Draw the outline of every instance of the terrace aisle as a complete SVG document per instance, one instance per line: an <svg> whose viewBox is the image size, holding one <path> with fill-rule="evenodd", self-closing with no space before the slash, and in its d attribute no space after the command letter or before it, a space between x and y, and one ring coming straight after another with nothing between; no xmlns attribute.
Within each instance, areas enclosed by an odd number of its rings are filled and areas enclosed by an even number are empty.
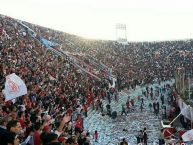
<svg viewBox="0 0 193 145"><path fill-rule="evenodd" d="M117 111L118 115L116 119L112 119L108 116L107 115L103 116L98 112L94 110L90 109L88 113L88 116L89 117L85 118L84 125L85 129L91 132L91 138L92 138L94 131L97 130L99 134L99 138L98 142L94 142L94 140L92 140L92 144L95 145L117 145L117 144L121 139L122 138L126 138L130 145L135 145L137 141L135 136L136 136L139 130L144 128L145 127L147 128L148 140L148 145L153 145L158 139L160 134L161 122L160 124L161 118L161 108L160 111L160 115L156 116L153 112L150 112L149 105L149 104L151 100L149 96L149 98L143 97L144 99L144 108L143 112L141 112L140 107L141 101L136 101L133 112L127 114L127 116L123 115L122 117L121 114L122 104L126 102L128 95L127 93L123 92L120 93L119 101L117 102L113 100L111 103L112 111ZM139 95L142 95L142 88L143 90L146 88L142 87L137 87L137 89L133 90L130 91L129 95L133 98L134 98ZM173 81L166 81L168 82L163 82L160 87L164 86L164 84L172 84L175 82ZM150 88L151 86L155 89L158 85L159 86L158 84L154 84L149 86ZM106 107L107 101L108 100L104 100L103 103ZM165 101L167 97L167 90L165 94ZM158 98L159 102L160 102L159 96ZM127 129L124 132L123 129Z"/></svg>

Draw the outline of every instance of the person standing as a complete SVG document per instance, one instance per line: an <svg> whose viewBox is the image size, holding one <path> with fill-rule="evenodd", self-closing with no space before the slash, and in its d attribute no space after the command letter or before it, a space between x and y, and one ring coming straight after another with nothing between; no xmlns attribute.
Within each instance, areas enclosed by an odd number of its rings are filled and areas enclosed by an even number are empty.
<svg viewBox="0 0 193 145"><path fill-rule="evenodd" d="M34 145L41 145L42 144L41 139L41 124L40 123L36 123L34 126L35 131L33 135L33 139Z"/></svg>
<svg viewBox="0 0 193 145"><path fill-rule="evenodd" d="M88 115L87 116L88 108L88 107L86 103L83 105L83 111L85 112L83 112L86 118Z"/></svg>
<svg viewBox="0 0 193 145"><path fill-rule="evenodd" d="M144 142L143 141L143 132L144 131L140 130L138 136L140 140L140 143Z"/></svg>
<svg viewBox="0 0 193 145"><path fill-rule="evenodd" d="M140 132L138 130L138 134L136 136L137 140L137 144L139 144L141 141L140 136Z"/></svg>
<svg viewBox="0 0 193 145"><path fill-rule="evenodd" d="M132 100L130 102L133 107L134 105L134 99L130 99Z"/></svg>
<svg viewBox="0 0 193 145"><path fill-rule="evenodd" d="M143 103L141 103L140 107L141 113L143 110Z"/></svg>
<svg viewBox="0 0 193 145"><path fill-rule="evenodd" d="M165 95L161 94L161 99L160 97L162 104L163 106L164 104L164 96Z"/></svg>
<svg viewBox="0 0 193 145"><path fill-rule="evenodd" d="M8 145L20 145L20 140L18 136L19 135L17 135L14 133L10 133L8 139L7 143L8 141Z"/></svg>
<svg viewBox="0 0 193 145"><path fill-rule="evenodd" d="M108 103L111 104L111 96L110 92L107 92L107 95Z"/></svg>
<svg viewBox="0 0 193 145"><path fill-rule="evenodd" d="M102 114L103 112L103 104L102 100L100 100L99 105L101 112Z"/></svg>
<svg viewBox="0 0 193 145"><path fill-rule="evenodd" d="M117 103L118 101L118 91L116 90L114 94L115 100Z"/></svg>
<svg viewBox="0 0 193 145"><path fill-rule="evenodd" d="M153 88L151 86L150 90L152 94L153 92Z"/></svg>
<svg viewBox="0 0 193 145"><path fill-rule="evenodd" d="M143 136L143 141L144 145L147 145L147 141L148 139L146 131L144 131Z"/></svg>
<svg viewBox="0 0 193 145"><path fill-rule="evenodd" d="M128 95L127 102L129 102L131 97Z"/></svg>
<svg viewBox="0 0 193 145"><path fill-rule="evenodd" d="M149 104L150 112L152 112L152 103L150 102Z"/></svg>
<svg viewBox="0 0 193 145"><path fill-rule="evenodd" d="M154 99L153 94L153 92L150 93L151 100L153 100Z"/></svg>
<svg viewBox="0 0 193 145"><path fill-rule="evenodd" d="M144 100L142 96L141 100L141 104L144 105Z"/></svg>
<svg viewBox="0 0 193 145"><path fill-rule="evenodd" d="M106 106L107 110L107 116L108 114L111 118L111 115L112 109L110 104L109 104Z"/></svg>
<svg viewBox="0 0 193 145"><path fill-rule="evenodd" d="M8 131L6 126L8 122L8 117L3 117L5 118L0 118L0 137L1 145L6 145L7 144L7 140L8 138L7 137L9 132Z"/></svg>
<svg viewBox="0 0 193 145"><path fill-rule="evenodd" d="M126 104L127 108L127 113L131 112L130 111L130 103L129 100Z"/></svg>
<svg viewBox="0 0 193 145"><path fill-rule="evenodd" d="M94 136L95 142L98 142L98 133L96 129L95 132Z"/></svg>
<svg viewBox="0 0 193 145"><path fill-rule="evenodd" d="M156 115L156 102L154 100L153 105L153 110Z"/></svg>
<svg viewBox="0 0 193 145"><path fill-rule="evenodd" d="M122 110L121 115L125 114L126 115L127 115L125 106L126 105L122 104Z"/></svg>
<svg viewBox="0 0 193 145"><path fill-rule="evenodd" d="M128 145L128 143L125 138L123 138L119 145Z"/></svg>
<svg viewBox="0 0 193 145"><path fill-rule="evenodd" d="M149 89L150 88L146 87L147 96L149 93Z"/></svg>
<svg viewBox="0 0 193 145"><path fill-rule="evenodd" d="M156 110L157 108L157 116L159 113L160 107L159 102L158 100L156 104L157 106Z"/></svg>

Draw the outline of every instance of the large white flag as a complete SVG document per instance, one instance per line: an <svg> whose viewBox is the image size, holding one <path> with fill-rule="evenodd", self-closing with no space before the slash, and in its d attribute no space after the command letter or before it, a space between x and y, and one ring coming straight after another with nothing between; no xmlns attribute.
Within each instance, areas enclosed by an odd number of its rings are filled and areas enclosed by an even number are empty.
<svg viewBox="0 0 193 145"><path fill-rule="evenodd" d="M14 73L13 74L6 76L5 90L4 88L3 93L5 96L5 101L8 101L23 95L27 94L27 88L23 80L18 76Z"/></svg>
<svg viewBox="0 0 193 145"><path fill-rule="evenodd" d="M182 138L184 142L188 142L193 141L193 129L191 130L190 130L186 132L182 135Z"/></svg>
<svg viewBox="0 0 193 145"><path fill-rule="evenodd" d="M185 118L190 119L191 119L191 113L190 110L191 112L191 107L184 103L186 102L183 102L183 103L183 108L181 109L181 113Z"/></svg>

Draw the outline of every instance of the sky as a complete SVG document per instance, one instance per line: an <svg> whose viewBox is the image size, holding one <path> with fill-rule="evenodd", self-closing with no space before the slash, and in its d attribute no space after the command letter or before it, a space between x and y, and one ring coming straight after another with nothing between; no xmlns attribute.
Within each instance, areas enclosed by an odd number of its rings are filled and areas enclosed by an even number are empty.
<svg viewBox="0 0 193 145"><path fill-rule="evenodd" d="M85 38L94 39L116 40L117 34L121 34L123 33L116 33L116 24L118 23L126 25L126 33L128 41L152 41L171 40L193 38L193 0L0 0L0 14L7 15L18 19L37 24L47 27L63 31L69 33L81 36ZM117 30L119 32L122 30Z"/></svg>

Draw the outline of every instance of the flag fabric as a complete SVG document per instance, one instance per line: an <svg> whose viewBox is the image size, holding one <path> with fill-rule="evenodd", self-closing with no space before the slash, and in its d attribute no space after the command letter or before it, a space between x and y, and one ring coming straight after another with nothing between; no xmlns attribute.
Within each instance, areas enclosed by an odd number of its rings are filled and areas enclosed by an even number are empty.
<svg viewBox="0 0 193 145"><path fill-rule="evenodd" d="M180 97L180 99L178 99L178 105L180 108L181 111L183 107L183 101Z"/></svg>
<svg viewBox="0 0 193 145"><path fill-rule="evenodd" d="M193 141L193 129L191 130L190 130L186 132L182 135L182 138L184 142L188 142Z"/></svg>
<svg viewBox="0 0 193 145"><path fill-rule="evenodd" d="M185 56L186 54L186 52L184 50L180 50L179 52L180 56Z"/></svg>
<svg viewBox="0 0 193 145"><path fill-rule="evenodd" d="M49 74L49 79L52 80L56 80L56 78L55 78L50 75Z"/></svg>
<svg viewBox="0 0 193 145"><path fill-rule="evenodd" d="M116 83L116 79L114 78L112 78L112 86L109 82L109 88L115 88Z"/></svg>
<svg viewBox="0 0 193 145"><path fill-rule="evenodd" d="M178 99L178 106L180 107L181 113L182 115L188 119L193 121L193 108L189 106L184 102L183 101L182 99Z"/></svg>
<svg viewBox="0 0 193 145"><path fill-rule="evenodd" d="M14 73L13 74L6 76L5 89L4 88L3 93L5 96L5 101L8 101L16 98L23 95L27 94L27 88L23 80L18 76Z"/></svg>
<svg viewBox="0 0 193 145"><path fill-rule="evenodd" d="M190 119L191 119L191 115L190 112L191 114L190 110L191 110L189 106L184 102L183 103L183 108L181 109L181 113L185 118Z"/></svg>

